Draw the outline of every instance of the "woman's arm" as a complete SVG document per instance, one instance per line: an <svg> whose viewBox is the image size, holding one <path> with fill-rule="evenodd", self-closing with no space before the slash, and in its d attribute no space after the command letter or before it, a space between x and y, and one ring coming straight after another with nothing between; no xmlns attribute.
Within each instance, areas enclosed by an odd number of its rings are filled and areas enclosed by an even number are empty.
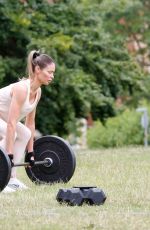
<svg viewBox="0 0 150 230"><path fill-rule="evenodd" d="M25 101L27 93L27 88L26 88L22 85L17 85L13 87L11 95L11 102L9 110L7 123L6 140L6 150L9 154L13 154L13 150L15 138L16 124L18 119L20 115L21 109Z"/></svg>
<svg viewBox="0 0 150 230"><path fill-rule="evenodd" d="M33 145L35 133L35 121L36 111L36 107L31 113L26 116L25 124L31 131L31 137L28 143L27 147L27 151L29 152L33 152ZM38 100L37 105L41 97L41 89L39 88L38 96Z"/></svg>
<svg viewBox="0 0 150 230"><path fill-rule="evenodd" d="M31 113L26 116L25 124L31 131L31 137L28 143L27 147L27 151L29 152L33 152L33 146L35 131L35 122L36 108L31 112Z"/></svg>

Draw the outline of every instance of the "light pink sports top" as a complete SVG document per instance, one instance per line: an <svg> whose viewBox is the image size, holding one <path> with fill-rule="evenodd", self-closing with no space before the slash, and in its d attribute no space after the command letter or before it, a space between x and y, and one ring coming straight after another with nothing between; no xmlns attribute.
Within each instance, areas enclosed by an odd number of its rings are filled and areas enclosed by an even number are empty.
<svg viewBox="0 0 150 230"><path fill-rule="evenodd" d="M11 95L12 87L16 84L25 84L27 87L27 96L25 101L21 109L20 117L19 117L18 121L22 120L25 117L31 112L33 111L36 106L38 102L39 94L39 89L35 99L33 103L31 103L29 102L30 90L30 80L28 79L26 80L22 80L16 83L11 84L5 87L0 89L0 116L3 120L7 121L9 109L11 102Z"/></svg>

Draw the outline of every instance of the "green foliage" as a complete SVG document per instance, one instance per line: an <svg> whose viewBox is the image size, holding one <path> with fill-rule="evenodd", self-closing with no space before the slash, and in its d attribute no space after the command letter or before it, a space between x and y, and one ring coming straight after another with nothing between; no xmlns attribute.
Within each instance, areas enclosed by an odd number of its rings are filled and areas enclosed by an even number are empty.
<svg viewBox="0 0 150 230"><path fill-rule="evenodd" d="M0 57L0 84L2 82L4 77L5 77L5 69L3 60L1 56Z"/></svg>
<svg viewBox="0 0 150 230"><path fill-rule="evenodd" d="M127 110L121 114L116 117L112 118L109 118L106 123L105 126L100 122L99 121L95 122L94 127L90 128L88 131L88 146L91 148L112 147L117 147L129 145L136 145L143 144L144 135L143 130L140 123L141 115L135 111L131 111Z"/></svg>
<svg viewBox="0 0 150 230"><path fill-rule="evenodd" d="M134 58L138 61L141 67L145 69L149 66L150 59L149 58L149 51L150 39L149 41L150 33L150 19L149 15L150 9L150 1L144 0L134 0L136 1L125 0L110 2L109 7L108 6L108 1L106 0L101 5L102 9L105 13L103 14L105 29L115 36L119 37L119 38L124 40L124 42L128 43L128 41L132 41L137 42L138 50L132 54ZM149 102L149 93L150 89L149 87L150 77L150 73L144 73L144 77L142 82L138 81L141 86L142 90L141 91L137 90L134 91L134 95L128 103L134 106L143 98L147 98ZM146 44L144 49L141 44Z"/></svg>
<svg viewBox="0 0 150 230"><path fill-rule="evenodd" d="M57 63L57 76L60 82L63 74L67 74L76 76L76 69L82 69L82 74L84 74L86 79L89 74L93 76L93 80L101 89L101 91L97 91L94 98L94 92L91 103L89 94L88 101L84 100L80 101L79 106L75 107L74 117L86 116L91 110L94 118L95 119L99 118L104 121L107 117L115 115L114 99L121 95L128 96L133 95L135 90L141 90L141 85L142 73L134 61L127 52L122 40L113 37L107 32L105 32L102 19L97 9L97 5L84 8L83 4L77 5L71 1L71 3L54 5L49 9L49 13L46 18L48 17L51 25L47 31L47 36L46 40L34 38L29 45L28 49L43 47L43 50L48 51L53 56ZM57 23L57 27L60 31L54 33L54 24ZM65 71L60 76L59 73L61 71L59 66L63 66ZM89 110L84 110L85 104L89 103ZM92 91L91 82L90 87L88 92ZM77 89L72 98L76 97ZM75 91L73 89L68 96L71 97L71 92ZM68 16L66 21L64 15ZM82 83L82 90L84 87L84 83ZM63 15L60 13L63 8ZM38 27L38 31L43 29ZM96 103L99 99L101 103ZM85 93L83 89L81 94ZM79 108L82 108L83 114ZM72 89L71 82L70 83L71 90ZM79 88L75 84L74 87ZM67 100L66 104L70 104ZM57 19L53 16L57 16ZM34 28L34 34L36 29ZM87 98L84 95L83 98Z"/></svg>
<svg viewBox="0 0 150 230"><path fill-rule="evenodd" d="M47 1L37 0L39 1L31 0L23 4L18 0L15 4L13 0L7 0L0 3L0 55L1 53L0 66L1 78L2 86L15 81L24 74L27 53L32 49L38 49L52 56L56 63L56 74L54 82L50 87L43 88L42 98L37 111L37 127L43 134L51 133L55 133L59 135L63 135L68 133L73 129L76 118L87 116L89 112L92 112L94 119L99 119L103 121L107 118L116 114L115 99L119 96L130 97L134 96L135 91L143 91L142 81L143 77L140 70L128 53L124 44L124 40L118 35L114 36L114 34L109 32L105 23L104 1L95 0L92 5L90 1L60 1L54 4L48 4Z"/></svg>
<svg viewBox="0 0 150 230"><path fill-rule="evenodd" d="M150 24L150 19L149 15L150 7L150 2L146 0L137 0L133 1L127 0L116 1L110 2L109 0L105 0L102 4L101 3L102 9L105 13L103 14L104 18L105 28L109 31L114 34L114 36L118 35L125 38L133 36L135 38L137 34L141 35L143 41L147 43L149 46L150 42L149 40L150 32L149 28ZM108 5L108 1L109 3L109 8ZM122 20L123 19L122 23L120 20Z"/></svg>

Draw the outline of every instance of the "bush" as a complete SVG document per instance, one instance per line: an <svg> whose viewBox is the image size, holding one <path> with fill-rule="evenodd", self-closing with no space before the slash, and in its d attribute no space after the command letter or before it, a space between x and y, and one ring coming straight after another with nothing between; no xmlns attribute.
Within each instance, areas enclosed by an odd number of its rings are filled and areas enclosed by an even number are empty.
<svg viewBox="0 0 150 230"><path fill-rule="evenodd" d="M105 125L98 121L95 122L93 127L88 130L87 139L88 145L90 148L111 147L117 147L131 145L138 145L143 144L143 136L144 138L143 130L140 123L141 118L141 114L137 113L136 111L132 111L126 110L126 111L116 117L108 119Z"/></svg>

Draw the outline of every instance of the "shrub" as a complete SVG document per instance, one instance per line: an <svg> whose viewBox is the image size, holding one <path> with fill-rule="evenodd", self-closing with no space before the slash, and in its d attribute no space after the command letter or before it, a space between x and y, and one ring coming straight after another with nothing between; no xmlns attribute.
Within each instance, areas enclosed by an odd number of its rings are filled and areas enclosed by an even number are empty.
<svg viewBox="0 0 150 230"><path fill-rule="evenodd" d="M143 136L144 138L143 130L140 123L141 115L135 111L126 110L126 111L116 117L110 118L107 121L104 126L99 120L95 122L93 127L88 130L87 139L88 145L90 148L111 147L118 147L128 145L138 145L143 144Z"/></svg>

